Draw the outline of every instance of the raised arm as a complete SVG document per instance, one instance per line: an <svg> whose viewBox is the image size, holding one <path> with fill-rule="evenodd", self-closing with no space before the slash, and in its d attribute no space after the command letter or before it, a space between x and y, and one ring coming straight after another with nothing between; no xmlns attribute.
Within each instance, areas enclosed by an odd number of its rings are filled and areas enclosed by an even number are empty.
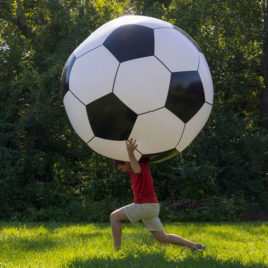
<svg viewBox="0 0 268 268"><path fill-rule="evenodd" d="M139 163L136 159L134 155L134 151L137 147L136 140L133 140L131 137L129 141L126 141L126 145L129 158L130 162L130 165L133 172L139 174L141 173L141 167Z"/></svg>

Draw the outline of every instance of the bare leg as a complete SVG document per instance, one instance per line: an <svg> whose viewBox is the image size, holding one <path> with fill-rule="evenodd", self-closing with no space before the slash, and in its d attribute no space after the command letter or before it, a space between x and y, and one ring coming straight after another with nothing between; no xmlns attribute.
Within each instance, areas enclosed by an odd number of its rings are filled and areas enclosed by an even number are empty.
<svg viewBox="0 0 268 268"><path fill-rule="evenodd" d="M122 227L121 222L128 219L123 211L123 209L121 208L112 212L110 216L110 221L111 225L115 248L119 250L121 247L121 243Z"/></svg>
<svg viewBox="0 0 268 268"><path fill-rule="evenodd" d="M193 249L195 248L197 244L195 243L182 238L177 235L173 234L167 234L163 231L152 231L153 236L161 243L168 243L183 246L185 246L191 249Z"/></svg>

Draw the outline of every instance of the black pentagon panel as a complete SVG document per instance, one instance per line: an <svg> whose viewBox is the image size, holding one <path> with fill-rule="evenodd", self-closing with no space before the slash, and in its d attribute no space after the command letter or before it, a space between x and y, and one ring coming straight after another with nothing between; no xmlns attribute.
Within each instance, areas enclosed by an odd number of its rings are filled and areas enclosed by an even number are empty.
<svg viewBox="0 0 268 268"><path fill-rule="evenodd" d="M68 59L64 67L61 78L61 85L63 92L63 94L64 96L69 89L69 80L72 67L76 59L76 57L72 54Z"/></svg>
<svg viewBox="0 0 268 268"><path fill-rule="evenodd" d="M197 112L201 108L205 101L205 97L202 82L199 75L197 71L189 71L185 72L180 72L172 73L171 76L170 86L168 95L165 107L171 111L181 119L185 123L191 119Z"/></svg>
<svg viewBox="0 0 268 268"><path fill-rule="evenodd" d="M173 25L174 29L182 33L192 44L196 47L199 52L202 52L200 48L196 42L194 41L192 37L183 30L180 28L174 25L174 27Z"/></svg>
<svg viewBox="0 0 268 268"><path fill-rule="evenodd" d="M152 157L152 161L151 159L150 163L160 163L169 159L179 154L179 151L175 149L174 149L154 154L152 154L142 155L142 157L140 161L146 161L147 159Z"/></svg>
<svg viewBox="0 0 268 268"><path fill-rule="evenodd" d="M135 25L129 24L131 25L127 25L121 26L114 30L107 38L103 44L117 59L120 62L122 62L142 57L150 56L154 55L154 33L153 29L143 26L139 25Z"/></svg>
<svg viewBox="0 0 268 268"><path fill-rule="evenodd" d="M111 93L91 103L86 106L88 117L93 131L95 136L105 139L114 140L124 140L128 139L132 129L138 115L130 109L122 102L112 93Z"/></svg>

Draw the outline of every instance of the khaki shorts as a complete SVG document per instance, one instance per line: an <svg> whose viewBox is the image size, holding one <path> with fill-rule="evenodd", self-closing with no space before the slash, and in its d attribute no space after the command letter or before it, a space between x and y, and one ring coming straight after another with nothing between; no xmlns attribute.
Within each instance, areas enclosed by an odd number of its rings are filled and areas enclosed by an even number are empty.
<svg viewBox="0 0 268 268"><path fill-rule="evenodd" d="M126 215L130 222L134 223L140 220L142 220L149 232L154 231L162 231L163 229L162 225L158 216L159 216L160 208L160 204L158 203L149 203L139 204L133 203L126 206L122 207L123 211Z"/></svg>

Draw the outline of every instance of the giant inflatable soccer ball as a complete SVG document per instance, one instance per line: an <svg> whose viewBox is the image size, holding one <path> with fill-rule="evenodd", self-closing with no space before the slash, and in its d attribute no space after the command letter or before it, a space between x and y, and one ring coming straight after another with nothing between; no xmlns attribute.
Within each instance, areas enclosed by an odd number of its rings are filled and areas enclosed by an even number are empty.
<svg viewBox="0 0 268 268"><path fill-rule="evenodd" d="M129 161L125 141L131 137L137 140L138 145L135 155L138 160L143 157L154 155L159 155L158 160L164 160L185 149L199 133L207 121L212 108L213 98L213 86L210 71L205 58L197 45L185 32L169 23L161 20L149 17L130 15L115 19L101 26L76 48L69 58L64 68L62 79L65 92L64 103L67 114L72 126L78 135L96 152L112 159Z"/></svg>

